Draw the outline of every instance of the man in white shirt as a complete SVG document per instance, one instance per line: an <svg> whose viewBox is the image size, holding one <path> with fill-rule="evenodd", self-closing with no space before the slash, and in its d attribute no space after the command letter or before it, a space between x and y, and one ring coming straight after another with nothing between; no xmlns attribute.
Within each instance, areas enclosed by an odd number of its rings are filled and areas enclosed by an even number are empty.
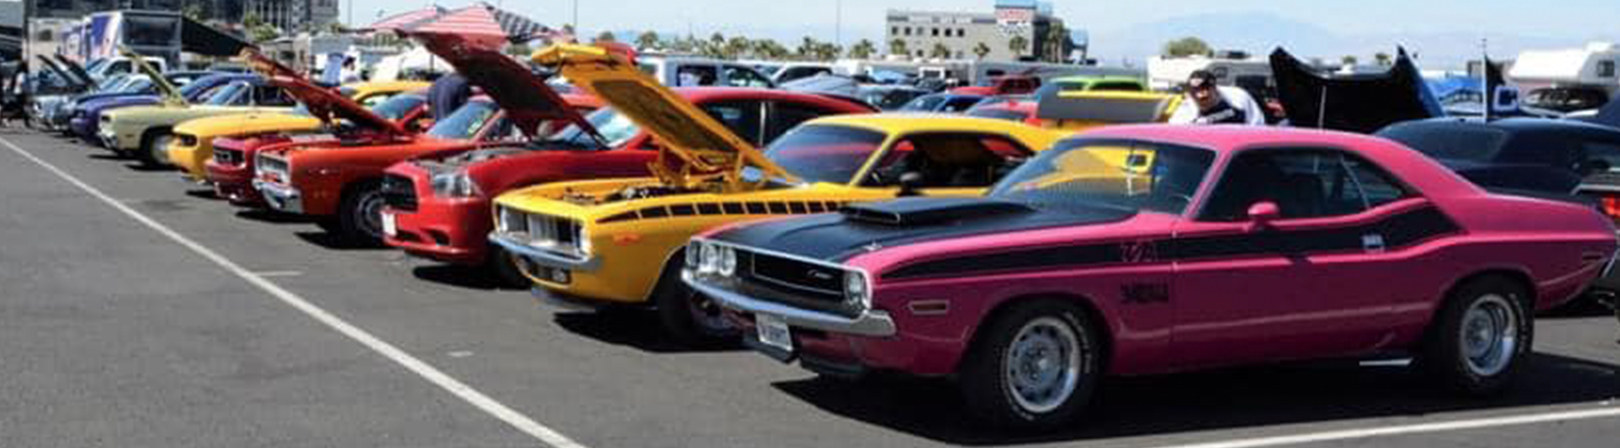
<svg viewBox="0 0 1620 448"><path fill-rule="evenodd" d="M1217 85L1217 79L1211 72L1200 70L1192 73L1185 87L1187 97L1172 115L1169 122L1173 124L1213 125L1222 124L1251 125L1262 126L1266 124L1266 119L1263 109L1247 92L1240 88Z"/></svg>

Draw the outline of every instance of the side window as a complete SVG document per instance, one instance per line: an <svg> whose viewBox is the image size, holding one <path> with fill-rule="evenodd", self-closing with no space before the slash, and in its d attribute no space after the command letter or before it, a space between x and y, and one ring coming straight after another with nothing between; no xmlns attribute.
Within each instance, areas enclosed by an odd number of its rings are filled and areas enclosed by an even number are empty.
<svg viewBox="0 0 1620 448"><path fill-rule="evenodd" d="M940 112L951 113L961 113L971 108L983 100L981 98L969 97L953 97L941 108Z"/></svg>
<svg viewBox="0 0 1620 448"><path fill-rule="evenodd" d="M289 107L295 105L296 101L291 98L283 92L280 88L272 86L256 86L255 91L256 105L260 106L277 107Z"/></svg>
<svg viewBox="0 0 1620 448"><path fill-rule="evenodd" d="M813 106L788 102L774 102L764 139L766 145L801 124L822 116L834 114L836 112L819 109Z"/></svg>
<svg viewBox="0 0 1620 448"><path fill-rule="evenodd" d="M725 74L725 79L728 86L735 87L748 87L767 88L771 87L770 81L761 76L755 72L746 68L738 66L724 66Z"/></svg>
<svg viewBox="0 0 1620 448"><path fill-rule="evenodd" d="M747 141L757 146L762 146L762 103L757 101L728 101L712 103L701 106L702 109L733 132Z"/></svg>
<svg viewBox="0 0 1620 448"><path fill-rule="evenodd" d="M909 136L895 143L876 168L873 177L878 187L898 185L900 177L906 173L916 173L922 176L921 188L978 188L989 187L1024 161L1031 152L1020 144L1004 136L969 133L954 134L924 134Z"/></svg>
<svg viewBox="0 0 1620 448"><path fill-rule="evenodd" d="M1343 155L1343 162L1359 189L1367 208L1375 208L1415 196L1415 193L1387 171L1372 163L1355 156Z"/></svg>
<svg viewBox="0 0 1620 448"><path fill-rule="evenodd" d="M716 67L711 65L682 65L677 71L677 76L678 86L684 87L691 86L714 86L718 84L719 80L718 72Z"/></svg>
<svg viewBox="0 0 1620 448"><path fill-rule="evenodd" d="M113 62L106 72L108 75L117 74L122 74L131 73L131 62L122 60Z"/></svg>
<svg viewBox="0 0 1620 448"><path fill-rule="evenodd" d="M1610 60L1606 61L1599 61L1597 69L1597 76L1605 78L1612 78L1616 76L1616 61Z"/></svg>
<svg viewBox="0 0 1620 448"><path fill-rule="evenodd" d="M1251 150L1238 155L1226 169L1222 179L1200 217L1205 221L1233 222L1246 220L1249 207L1264 200L1277 204L1283 219L1306 219L1352 215L1407 196L1403 187L1371 164L1360 162L1353 164L1337 150ZM1366 177L1365 184L1373 187L1371 193L1363 193L1360 177ZM1352 168L1360 168L1362 176L1355 175Z"/></svg>

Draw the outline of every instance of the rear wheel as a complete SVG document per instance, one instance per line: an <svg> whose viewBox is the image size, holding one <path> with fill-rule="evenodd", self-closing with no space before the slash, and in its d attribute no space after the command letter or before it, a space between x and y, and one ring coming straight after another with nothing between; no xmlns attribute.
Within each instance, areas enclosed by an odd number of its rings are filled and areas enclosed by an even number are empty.
<svg viewBox="0 0 1620 448"><path fill-rule="evenodd" d="M1424 346L1420 366L1435 379L1452 390L1471 395L1488 395L1498 393L1507 387L1530 350L1533 339L1533 317L1527 306L1528 292L1516 282L1500 277L1485 277L1468 282L1453 291L1438 315Z"/></svg>
<svg viewBox="0 0 1620 448"><path fill-rule="evenodd" d="M383 237L381 213L386 205L379 181L366 181L357 184L345 191L338 210L339 238L345 243L358 246L373 247L381 245Z"/></svg>
<svg viewBox="0 0 1620 448"><path fill-rule="evenodd" d="M171 165L167 149L173 141L173 135L167 132L153 131L143 137L140 147L135 154L137 159L143 167L152 168L166 167Z"/></svg>
<svg viewBox="0 0 1620 448"><path fill-rule="evenodd" d="M680 263L684 258L677 254L664 270L653 294L653 301L662 324L678 342L691 346L718 345L735 341L738 330L725 316L718 304L704 295L693 290L680 280Z"/></svg>
<svg viewBox="0 0 1620 448"><path fill-rule="evenodd" d="M1087 406L1099 380L1101 359L1097 333L1079 308L1069 303L1048 300L1015 305L985 326L960 368L960 386L971 409L990 423L999 427L1041 430L1049 430L1072 421Z"/></svg>

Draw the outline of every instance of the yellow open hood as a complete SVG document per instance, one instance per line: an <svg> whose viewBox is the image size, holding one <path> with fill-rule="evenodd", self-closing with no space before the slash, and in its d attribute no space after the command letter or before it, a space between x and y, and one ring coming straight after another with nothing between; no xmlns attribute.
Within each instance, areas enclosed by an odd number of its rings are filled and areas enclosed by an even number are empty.
<svg viewBox="0 0 1620 448"><path fill-rule="evenodd" d="M599 47L575 45L557 45L538 51L533 57L534 62L557 70L571 82L607 103L655 137L661 144L659 160L650 168L668 186L693 188L708 180L720 180L732 188L742 187L741 171L748 166L764 172L764 178L796 179L770 161L756 148L697 107L626 60Z"/></svg>
<svg viewBox="0 0 1620 448"><path fill-rule="evenodd" d="M188 104L177 88L167 80L161 72L147 62L143 56L120 44L117 48L120 53L129 59L136 68L150 79L157 88L165 103L179 105Z"/></svg>

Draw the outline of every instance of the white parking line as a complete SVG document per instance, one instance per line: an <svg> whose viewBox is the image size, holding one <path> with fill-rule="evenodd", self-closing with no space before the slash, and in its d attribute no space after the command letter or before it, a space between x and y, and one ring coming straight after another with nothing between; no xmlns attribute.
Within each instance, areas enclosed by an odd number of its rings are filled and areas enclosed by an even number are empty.
<svg viewBox="0 0 1620 448"><path fill-rule="evenodd" d="M1296 445L1346 440L1453 431L1594 419L1620 417L1620 408L1605 408L1461 420L1359 429L1353 429L1268 437L1168 446L1161 448L1255 448Z"/></svg>
<svg viewBox="0 0 1620 448"><path fill-rule="evenodd" d="M1 144L138 222L165 236L310 317L402 366L426 380L530 436L549 446L559 448L585 448L581 444L480 392L434 367L368 332L341 319L295 294L243 268L231 260L152 219L16 145L8 139L0 137Z"/></svg>

